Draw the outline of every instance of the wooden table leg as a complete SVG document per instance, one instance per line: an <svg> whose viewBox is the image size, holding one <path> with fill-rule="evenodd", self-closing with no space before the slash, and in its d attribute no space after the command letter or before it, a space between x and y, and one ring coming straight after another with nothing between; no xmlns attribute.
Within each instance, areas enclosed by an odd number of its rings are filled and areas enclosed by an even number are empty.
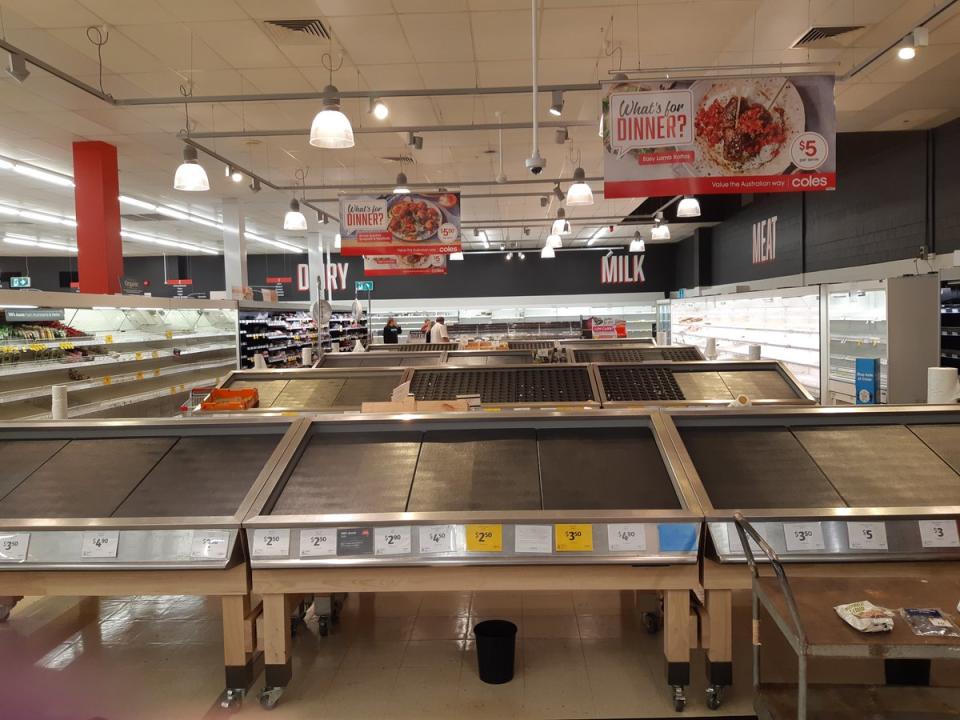
<svg viewBox="0 0 960 720"><path fill-rule="evenodd" d="M286 596L282 594L264 594L262 598L265 666L265 684L267 688L282 688L288 684L292 674L291 651L291 630Z"/></svg>
<svg viewBox="0 0 960 720"><path fill-rule="evenodd" d="M721 688L732 685L733 680L732 673L732 590L706 590L706 611L709 628L709 646L706 651L708 689L707 694L708 707L715 709L719 707Z"/></svg>
<svg viewBox="0 0 960 720"><path fill-rule="evenodd" d="M665 590L664 595L664 649L667 666L667 682L674 688L674 700L678 710L682 708L686 700L682 689L689 684L690 673L690 590Z"/></svg>
<svg viewBox="0 0 960 720"><path fill-rule="evenodd" d="M251 613L251 604L249 595L236 595L234 596L222 596L225 677L227 689L244 691L253 683L253 651L248 646L248 619Z"/></svg>

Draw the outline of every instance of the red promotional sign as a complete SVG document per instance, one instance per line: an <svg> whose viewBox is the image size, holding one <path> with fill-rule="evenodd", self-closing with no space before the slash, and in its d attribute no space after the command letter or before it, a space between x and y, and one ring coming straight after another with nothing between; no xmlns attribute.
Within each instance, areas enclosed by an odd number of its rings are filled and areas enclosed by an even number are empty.
<svg viewBox="0 0 960 720"><path fill-rule="evenodd" d="M166 280L164 284L171 286L191 286L193 283L192 279L173 279L171 280Z"/></svg>
<svg viewBox="0 0 960 720"><path fill-rule="evenodd" d="M604 182L605 198L619 198L685 194L763 193L831 190L836 187L835 116L832 75L727 79L717 78L646 83L612 83L603 102Z"/></svg>
<svg viewBox="0 0 960 720"><path fill-rule="evenodd" d="M461 251L460 228L460 193L441 192L437 193L411 193L376 195L344 195L340 197L341 237L341 254L345 256L371 255L418 256L445 254Z"/></svg>
<svg viewBox="0 0 960 720"><path fill-rule="evenodd" d="M286 276L278 277L268 276L265 281L269 284L288 284L292 283L293 279L291 276Z"/></svg>
<svg viewBox="0 0 960 720"><path fill-rule="evenodd" d="M447 275L447 255L404 255L398 256L364 255L364 277L410 275Z"/></svg>

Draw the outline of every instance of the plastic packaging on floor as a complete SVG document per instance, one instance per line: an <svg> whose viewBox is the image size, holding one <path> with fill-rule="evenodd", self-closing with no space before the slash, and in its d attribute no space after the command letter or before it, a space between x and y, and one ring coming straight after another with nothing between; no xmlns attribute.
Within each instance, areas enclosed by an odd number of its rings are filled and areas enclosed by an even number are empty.
<svg viewBox="0 0 960 720"><path fill-rule="evenodd" d="M915 634L919 636L944 637L960 638L960 628L937 608L905 608L900 612Z"/></svg>
<svg viewBox="0 0 960 720"><path fill-rule="evenodd" d="M891 610L877 606L868 601L861 601L842 605L835 606L836 611L840 617L852 627L862 632L890 632L895 624L893 618L895 613Z"/></svg>

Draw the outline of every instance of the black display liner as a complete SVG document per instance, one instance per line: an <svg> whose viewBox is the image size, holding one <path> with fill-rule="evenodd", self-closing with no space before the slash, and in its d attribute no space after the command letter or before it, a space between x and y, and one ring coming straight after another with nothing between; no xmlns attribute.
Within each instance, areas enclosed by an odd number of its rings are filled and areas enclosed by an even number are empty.
<svg viewBox="0 0 960 720"><path fill-rule="evenodd" d="M421 369L415 370L410 389L417 401L452 400L464 395L479 395L483 404L510 404L595 401L587 367L565 367L561 365L546 365L531 367Z"/></svg>

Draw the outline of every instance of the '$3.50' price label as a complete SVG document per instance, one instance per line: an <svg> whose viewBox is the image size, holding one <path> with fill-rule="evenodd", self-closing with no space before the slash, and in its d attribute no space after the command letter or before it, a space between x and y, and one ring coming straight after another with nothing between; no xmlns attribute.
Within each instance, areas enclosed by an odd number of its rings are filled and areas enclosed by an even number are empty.
<svg viewBox="0 0 960 720"><path fill-rule="evenodd" d="M556 524L555 529L555 544L557 552L589 552L593 550L592 524Z"/></svg>
<svg viewBox="0 0 960 720"><path fill-rule="evenodd" d="M23 562L26 558L30 537L30 533L14 533L12 534L0 534L0 562Z"/></svg>
<svg viewBox="0 0 960 720"><path fill-rule="evenodd" d="M468 524L466 527L466 543L468 552L502 552L502 525L496 524Z"/></svg>

